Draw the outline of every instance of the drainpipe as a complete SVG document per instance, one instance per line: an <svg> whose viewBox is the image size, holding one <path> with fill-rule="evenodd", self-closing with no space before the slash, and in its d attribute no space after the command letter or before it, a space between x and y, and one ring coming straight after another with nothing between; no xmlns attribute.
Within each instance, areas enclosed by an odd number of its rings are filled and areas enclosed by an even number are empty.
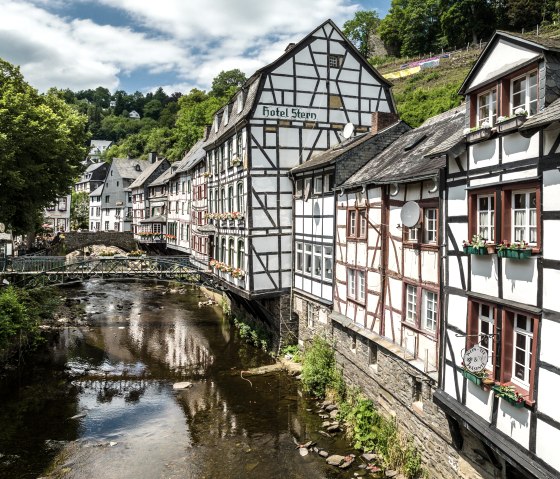
<svg viewBox="0 0 560 479"><path fill-rule="evenodd" d="M380 233L381 231L381 248L380 255L382 262L380 266L381 298L380 309L380 326L379 330L381 335L385 336L385 323L384 319L386 299L386 286L387 284L386 273L388 265L388 234L389 230L388 226L389 220L389 204L388 206L389 196L387 193L388 186L384 185L381 189L382 200Z"/></svg>

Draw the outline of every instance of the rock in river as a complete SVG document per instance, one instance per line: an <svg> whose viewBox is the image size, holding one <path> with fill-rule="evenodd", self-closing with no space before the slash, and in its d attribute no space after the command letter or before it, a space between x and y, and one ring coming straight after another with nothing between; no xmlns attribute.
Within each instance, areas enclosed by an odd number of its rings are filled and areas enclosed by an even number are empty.
<svg viewBox="0 0 560 479"><path fill-rule="evenodd" d="M178 382L173 385L173 389L176 390L180 390L189 388L193 386L194 385L190 382Z"/></svg>

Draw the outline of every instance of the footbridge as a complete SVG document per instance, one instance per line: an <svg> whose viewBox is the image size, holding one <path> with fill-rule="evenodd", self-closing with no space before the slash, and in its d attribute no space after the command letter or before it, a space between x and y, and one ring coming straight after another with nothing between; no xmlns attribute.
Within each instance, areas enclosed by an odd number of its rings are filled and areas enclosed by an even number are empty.
<svg viewBox="0 0 560 479"><path fill-rule="evenodd" d="M109 257L93 257L73 259L63 256L25 257L13 259L3 276L19 286L34 287L86 281L90 279L124 279L128 278L170 280L186 283L197 284L204 284L211 281L210 272L197 268L190 264L186 256L160 256L133 257L120 255Z"/></svg>
<svg viewBox="0 0 560 479"><path fill-rule="evenodd" d="M137 249L137 243L134 239L132 232L87 232L67 232L57 236L53 241L50 248L51 252L55 254L65 253L66 254L77 250L81 250L87 247L97 245L110 246L114 246L126 251L131 251Z"/></svg>

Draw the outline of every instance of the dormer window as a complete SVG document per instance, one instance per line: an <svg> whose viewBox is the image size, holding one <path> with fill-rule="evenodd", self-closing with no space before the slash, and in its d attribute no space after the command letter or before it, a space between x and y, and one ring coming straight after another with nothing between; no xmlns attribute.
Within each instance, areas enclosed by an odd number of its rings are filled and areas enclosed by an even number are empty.
<svg viewBox="0 0 560 479"><path fill-rule="evenodd" d="M477 126L481 127L484 123L488 123L491 127L496 123L497 113L496 88L495 87L490 90L485 91L485 92L478 95L477 122Z"/></svg>
<svg viewBox="0 0 560 479"><path fill-rule="evenodd" d="M224 110L223 117L223 121L224 125L227 125L229 120L229 109L227 104Z"/></svg>
<svg viewBox="0 0 560 479"><path fill-rule="evenodd" d="M214 131L217 132L218 132L219 123L219 119L217 115L216 115L214 119Z"/></svg>
<svg viewBox="0 0 560 479"><path fill-rule="evenodd" d="M241 113L241 112L243 109L244 102L243 93L244 92L240 91L237 97L237 113Z"/></svg>
<svg viewBox="0 0 560 479"><path fill-rule="evenodd" d="M535 70L516 78L511 81L511 110L510 114L514 115L516 110L521 109L525 111L530 116L537 113L538 92L537 91L537 71Z"/></svg>

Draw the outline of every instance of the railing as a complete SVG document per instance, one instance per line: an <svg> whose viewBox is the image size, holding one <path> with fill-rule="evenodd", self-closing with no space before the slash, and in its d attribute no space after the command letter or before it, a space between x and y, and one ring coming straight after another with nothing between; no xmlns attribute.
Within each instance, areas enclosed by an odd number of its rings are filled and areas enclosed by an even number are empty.
<svg viewBox="0 0 560 479"><path fill-rule="evenodd" d="M99 257L66 261L66 257L54 257L34 258L13 263L9 271L17 283L27 287L32 287L88 280L94 278L111 279L136 277L140 278L169 279L190 283L202 283L206 278L205 272L191 264L186 256L158 256L136 257L112 256L114 257Z"/></svg>

